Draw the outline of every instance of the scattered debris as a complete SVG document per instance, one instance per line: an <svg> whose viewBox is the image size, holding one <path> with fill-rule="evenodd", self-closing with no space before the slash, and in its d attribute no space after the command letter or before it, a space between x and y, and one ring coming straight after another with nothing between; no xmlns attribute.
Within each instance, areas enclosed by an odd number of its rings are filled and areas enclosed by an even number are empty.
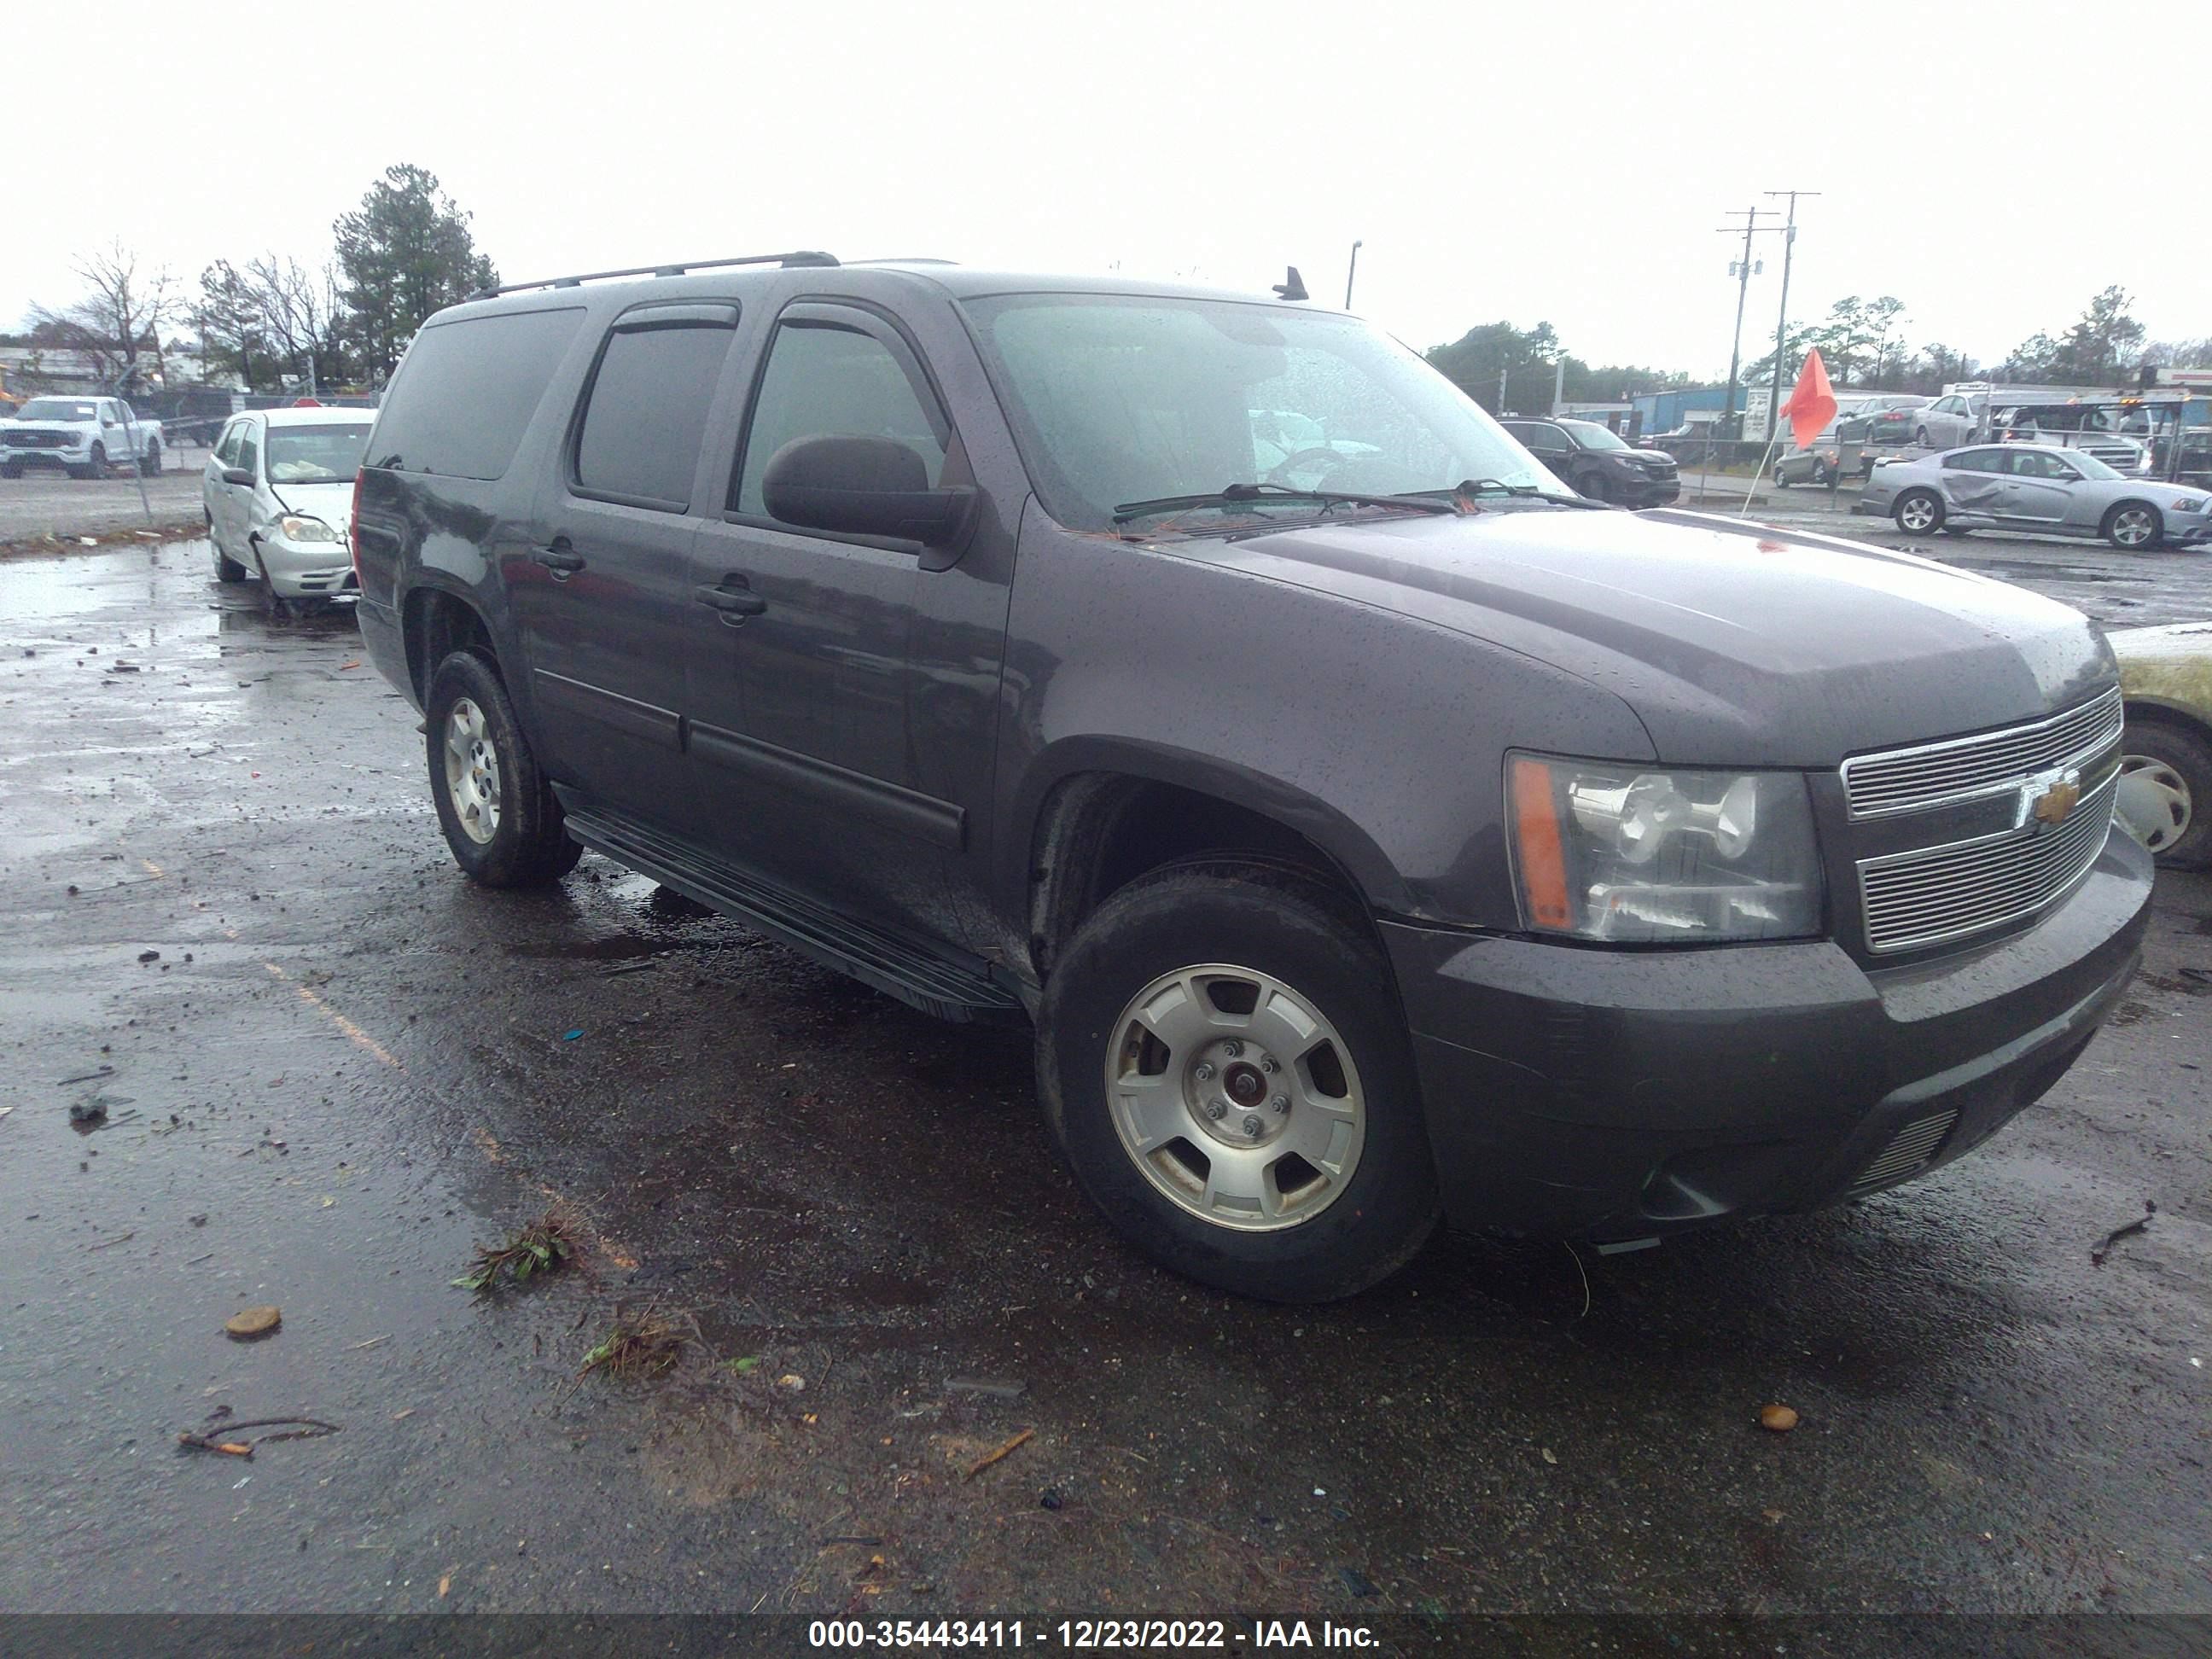
<svg viewBox="0 0 2212 1659"><path fill-rule="evenodd" d="M476 1265L450 1283L481 1294L492 1290L502 1276L519 1285L534 1273L548 1273L572 1259L580 1248L569 1222L557 1212L550 1211L496 1247L477 1246Z"/></svg>
<svg viewBox="0 0 2212 1659"><path fill-rule="evenodd" d="M350 1346L347 1352L358 1352L373 1347L390 1340L390 1334L386 1334Z"/></svg>
<svg viewBox="0 0 2212 1659"><path fill-rule="evenodd" d="M609 978L655 969L660 965L656 960L644 959L616 964L601 970L600 976Z"/></svg>
<svg viewBox="0 0 2212 1659"><path fill-rule="evenodd" d="M1544 1447L1540 1449L1542 1459L1547 1464L1557 1466L1559 1460L1553 1449L1548 1447Z"/></svg>
<svg viewBox="0 0 2212 1659"><path fill-rule="evenodd" d="M1064 1499L1057 1489L1047 1488L1040 1495L1040 1507L1049 1511L1059 1511L1063 1506Z"/></svg>
<svg viewBox="0 0 2212 1659"><path fill-rule="evenodd" d="M951 1394L969 1394L1002 1399L1016 1399L1025 1392L1027 1385L1023 1380L957 1376L947 1380L945 1389Z"/></svg>
<svg viewBox="0 0 2212 1659"><path fill-rule="evenodd" d="M1358 1569L1347 1565L1339 1569L1339 1577L1350 1595L1356 1598L1373 1597L1380 1594L1378 1587Z"/></svg>
<svg viewBox="0 0 2212 1659"><path fill-rule="evenodd" d="M576 1375L579 1380L598 1370L621 1376L657 1376L674 1366L684 1345L696 1334L688 1316L662 1316L652 1306L632 1316L618 1312L612 1333L588 1352Z"/></svg>
<svg viewBox="0 0 2212 1659"><path fill-rule="evenodd" d="M806 1381L804 1376L795 1373L785 1373L776 1379L775 1387L793 1393L803 1391L806 1386Z"/></svg>
<svg viewBox="0 0 2212 1659"><path fill-rule="evenodd" d="M342 1431L342 1425L301 1416L223 1423L204 1432L180 1431L178 1441L181 1449L215 1452L228 1455L252 1458L254 1448L262 1443L298 1439L321 1437ZM242 1439L237 1437L244 1429L277 1428L284 1431ZM217 1412L216 1418L227 1415L227 1412Z"/></svg>
<svg viewBox="0 0 2212 1659"><path fill-rule="evenodd" d="M1797 1426L1801 1419L1798 1412L1785 1405L1771 1403L1761 1408L1758 1419L1763 1428L1777 1433L1787 1432Z"/></svg>
<svg viewBox="0 0 2212 1659"><path fill-rule="evenodd" d="M73 1103L69 1109L69 1120L72 1124L85 1125L98 1123L107 1116L107 1109L105 1097L95 1096L87 1100Z"/></svg>
<svg viewBox="0 0 2212 1659"><path fill-rule="evenodd" d="M226 1322L224 1328L234 1339L247 1340L265 1337L280 1328L282 1318L281 1309L273 1305L262 1305L242 1310Z"/></svg>
<svg viewBox="0 0 2212 1659"><path fill-rule="evenodd" d="M2212 969L2195 966L2182 966L2178 970L2181 976L2194 982L2212 987Z"/></svg>
<svg viewBox="0 0 2212 1659"><path fill-rule="evenodd" d="M739 1376L748 1376L763 1363L759 1356L739 1357L723 1361L724 1368L731 1370Z"/></svg>
<svg viewBox="0 0 2212 1659"><path fill-rule="evenodd" d="M580 1040L585 1034L580 1027L566 1031L562 1036L562 1040L566 1042L573 1042Z"/></svg>
<svg viewBox="0 0 2212 1659"><path fill-rule="evenodd" d="M1031 1427L1024 1429L968 1467L963 1478L972 1480L983 1470L1004 1459L1034 1437L1036 1431Z"/></svg>
<svg viewBox="0 0 2212 1659"><path fill-rule="evenodd" d="M878 1535L841 1534L825 1537L822 1540L823 1547L849 1546L866 1547L880 1547L885 1541L884 1537Z"/></svg>
<svg viewBox="0 0 2212 1659"><path fill-rule="evenodd" d="M149 949L138 953L137 959L141 963L149 963L159 960L161 954L158 950Z"/></svg>
<svg viewBox="0 0 2212 1659"><path fill-rule="evenodd" d="M129 1231L88 1247L88 1251L97 1251L125 1243L135 1237L135 1231Z"/></svg>
<svg viewBox="0 0 2212 1659"><path fill-rule="evenodd" d="M15 1109L13 1106L0 1107L0 1119L3 1119Z"/></svg>
<svg viewBox="0 0 2212 1659"><path fill-rule="evenodd" d="M96 1070L60 1080L56 1086L64 1087L100 1080L114 1075L114 1067L111 1065L101 1065Z"/></svg>
<svg viewBox="0 0 2212 1659"><path fill-rule="evenodd" d="M2117 1243L2127 1237L2145 1232L2157 1206L2154 1200L2146 1200L2144 1215L2109 1232L2100 1245L2092 1249L2090 1259L2094 1267L2100 1268Z"/></svg>

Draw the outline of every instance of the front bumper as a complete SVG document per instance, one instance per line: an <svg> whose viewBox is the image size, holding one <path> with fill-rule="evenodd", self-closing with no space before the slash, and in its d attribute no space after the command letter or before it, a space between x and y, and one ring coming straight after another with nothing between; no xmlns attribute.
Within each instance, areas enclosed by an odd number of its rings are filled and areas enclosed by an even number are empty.
<svg viewBox="0 0 2212 1659"><path fill-rule="evenodd" d="M2052 1085L2081 1051L2136 970L2153 874L2149 854L2119 830L2074 893L2027 930L1930 962L1869 969L1831 941L1675 951L1609 951L1385 923L1382 929L1403 996L1447 1210L1455 1224L1522 1235L1621 1241L1650 1237L1729 1217L1819 1209L1923 1173L1976 1146Z"/></svg>
<svg viewBox="0 0 2212 1659"><path fill-rule="evenodd" d="M0 466L10 469L21 467L39 467L74 472L90 465L89 448L64 449L47 447L27 448L0 448Z"/></svg>
<svg viewBox="0 0 2212 1659"><path fill-rule="evenodd" d="M295 542L281 535L264 533L255 540L272 592L284 599L326 599L350 594L357 591L349 550L342 540Z"/></svg>
<svg viewBox="0 0 2212 1659"><path fill-rule="evenodd" d="M1681 494L1679 472L1625 480L1620 486L1619 498L1622 504L1635 510L1671 505L1678 501Z"/></svg>

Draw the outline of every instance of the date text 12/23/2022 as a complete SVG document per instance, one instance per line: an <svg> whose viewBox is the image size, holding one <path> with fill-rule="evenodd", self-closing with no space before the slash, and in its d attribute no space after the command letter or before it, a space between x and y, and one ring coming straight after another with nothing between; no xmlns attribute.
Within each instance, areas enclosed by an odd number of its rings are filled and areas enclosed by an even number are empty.
<svg viewBox="0 0 2212 1659"><path fill-rule="evenodd" d="M1040 1621L1017 1620L811 1620L808 1636L810 1648L852 1650L1053 1648L1071 1651L1219 1650L1231 1647L1263 1652L1317 1649L1356 1650L1376 1647L1379 1638L1367 1626L1301 1620L1254 1620L1237 1627L1222 1620L1087 1619Z"/></svg>

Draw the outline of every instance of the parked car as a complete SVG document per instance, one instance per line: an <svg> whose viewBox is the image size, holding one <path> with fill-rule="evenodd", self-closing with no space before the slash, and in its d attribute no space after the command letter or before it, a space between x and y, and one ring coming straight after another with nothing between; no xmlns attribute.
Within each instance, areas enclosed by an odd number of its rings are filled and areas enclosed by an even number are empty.
<svg viewBox="0 0 2212 1659"><path fill-rule="evenodd" d="M1596 510L1415 355L1342 313L1134 283L807 256L648 278L522 286L438 313L416 334L378 416L354 502L362 635L380 671L422 710L428 787L455 863L495 889L556 882L586 846L900 999L947 1018L1032 1023L1043 1115L1082 1188L1138 1249L1216 1287L1292 1301L1347 1295L1406 1262L1436 1222L1621 1244L1733 1217L1823 1207L1905 1181L1976 1146L2057 1081L2128 983L2147 920L2151 857L2110 827L2122 732L2116 670L2100 635L2064 605L1937 564L1721 518ZM1376 453L1339 455L1318 485L1255 476L1253 410L1291 410Z"/></svg>
<svg viewBox="0 0 2212 1659"><path fill-rule="evenodd" d="M1979 432L1981 414L1966 395L1954 393L1939 398L1919 410L1914 425L1913 443L1923 448L1946 448L1972 443Z"/></svg>
<svg viewBox="0 0 2212 1659"><path fill-rule="evenodd" d="M161 422L139 417L127 402L115 398L42 396L27 400L11 419L0 420L0 477L16 479L28 468L50 468L86 480L106 477L116 465L134 465L144 476L157 476L163 467L163 438Z"/></svg>
<svg viewBox="0 0 2212 1659"><path fill-rule="evenodd" d="M1875 463L1853 512L1893 518L1899 529L1911 534L1964 533L1973 529L2007 529L2050 535L2101 537L2122 551L2148 551L2163 545L2190 546L2212 539L2212 495L2203 489L2126 477L2082 452L2025 444L2005 444L1954 450L1921 458L1883 458Z"/></svg>
<svg viewBox="0 0 2212 1659"><path fill-rule="evenodd" d="M1680 494L1679 467L1672 454L1633 447L1601 423L1572 419L1541 420L1508 418L1501 424L1553 473L1589 499L1635 507L1659 507L1677 501Z"/></svg>
<svg viewBox="0 0 2212 1659"><path fill-rule="evenodd" d="M1879 446L1901 446L1911 442L1921 410L1928 407L1933 400L1923 396L1899 394L1885 396L1877 405L1869 410L1868 442Z"/></svg>
<svg viewBox="0 0 2212 1659"><path fill-rule="evenodd" d="M2152 851L2159 865L2194 870L2212 866L2212 623L2197 623L2112 631L2106 637L2118 659L2126 714L2121 772L2116 799L2118 819Z"/></svg>
<svg viewBox="0 0 2212 1659"><path fill-rule="evenodd" d="M1864 477L1872 463L1869 440L1873 399L1855 398L1838 399L1838 412L1806 447L1796 447L1792 430L1785 424L1770 474L1776 485L1785 488L1802 482L1826 487L1832 479Z"/></svg>
<svg viewBox="0 0 2212 1659"><path fill-rule="evenodd" d="M233 584L256 576L270 606L328 600L354 592L356 585L345 536L356 477L374 418L373 410L326 406L252 411L234 416L218 439L203 472L204 513L218 580Z"/></svg>

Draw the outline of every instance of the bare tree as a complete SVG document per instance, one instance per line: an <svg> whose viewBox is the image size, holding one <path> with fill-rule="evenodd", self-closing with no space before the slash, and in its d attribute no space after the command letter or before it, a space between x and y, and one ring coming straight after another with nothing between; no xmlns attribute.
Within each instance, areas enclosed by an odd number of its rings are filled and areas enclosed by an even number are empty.
<svg viewBox="0 0 2212 1659"><path fill-rule="evenodd" d="M330 267L311 270L288 256L281 258L273 252L252 262L244 275L270 348L298 374L310 378L316 386L326 386L343 379L341 337L344 309Z"/></svg>
<svg viewBox="0 0 2212 1659"><path fill-rule="evenodd" d="M148 379L140 362L142 353L151 353L154 379L167 378L161 329L179 318L179 296L167 267L143 269L138 255L117 240L106 249L80 258L71 268L88 290L76 302L56 311L37 304L30 309L33 336L46 343L85 355L100 379L128 392L139 388Z"/></svg>

